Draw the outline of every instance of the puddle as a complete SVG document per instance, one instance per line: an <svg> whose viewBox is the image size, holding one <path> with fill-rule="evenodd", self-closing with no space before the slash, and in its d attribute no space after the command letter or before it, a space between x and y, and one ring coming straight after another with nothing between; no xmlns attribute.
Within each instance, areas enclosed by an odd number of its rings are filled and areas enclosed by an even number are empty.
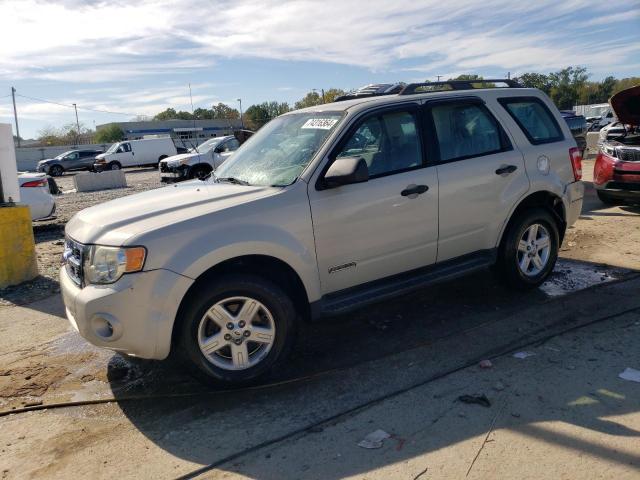
<svg viewBox="0 0 640 480"><path fill-rule="evenodd" d="M616 268L593 264L559 259L549 279L539 287L545 294L551 297L555 297L564 295L596 285L606 283L621 278L624 274L623 270Z"/></svg>

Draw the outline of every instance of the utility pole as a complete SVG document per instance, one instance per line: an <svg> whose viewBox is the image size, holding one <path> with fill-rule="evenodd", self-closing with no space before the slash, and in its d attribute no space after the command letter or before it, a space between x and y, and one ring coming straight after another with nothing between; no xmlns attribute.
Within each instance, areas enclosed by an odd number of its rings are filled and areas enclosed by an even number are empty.
<svg viewBox="0 0 640 480"><path fill-rule="evenodd" d="M322 100L323 104L326 103L325 100L325 93L324 89L321 89L322 96Z"/></svg>
<svg viewBox="0 0 640 480"><path fill-rule="evenodd" d="M242 101L239 97L237 100L239 103L240 114L241 126L242 130L244 130L243 114L242 107Z"/></svg>
<svg viewBox="0 0 640 480"><path fill-rule="evenodd" d="M11 87L13 102L14 117L15 121L17 140L17 146L20 147L21 145L21 140L19 130L18 120L17 113L15 95L16 89L13 87Z"/></svg>
<svg viewBox="0 0 640 480"><path fill-rule="evenodd" d="M439 82L442 76L443 75L437 75L437 81Z"/></svg>
<svg viewBox="0 0 640 480"><path fill-rule="evenodd" d="M77 138L76 143L79 144L80 140L80 128L78 116L76 103L73 103L73 104L75 111L76 120L77 128Z"/></svg>

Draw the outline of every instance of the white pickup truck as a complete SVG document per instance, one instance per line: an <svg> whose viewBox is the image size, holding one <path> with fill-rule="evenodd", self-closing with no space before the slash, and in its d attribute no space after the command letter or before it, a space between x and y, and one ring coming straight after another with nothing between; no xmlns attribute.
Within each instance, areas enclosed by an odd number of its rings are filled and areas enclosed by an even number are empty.
<svg viewBox="0 0 640 480"><path fill-rule="evenodd" d="M160 179L164 182L177 181L196 178L201 179L205 178L225 161L231 154L237 150L240 145L239 141L232 135L227 136L216 137L209 140L196 147L191 148L188 153L176 155L162 160L159 165Z"/></svg>

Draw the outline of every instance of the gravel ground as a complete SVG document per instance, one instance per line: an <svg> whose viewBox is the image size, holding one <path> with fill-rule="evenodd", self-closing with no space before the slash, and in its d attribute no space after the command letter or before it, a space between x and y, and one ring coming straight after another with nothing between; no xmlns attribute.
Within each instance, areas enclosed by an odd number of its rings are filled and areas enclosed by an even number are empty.
<svg viewBox="0 0 640 480"><path fill-rule="evenodd" d="M0 305L10 305L25 304L48 296L59 291L58 276L61 255L63 251L64 227L74 214L83 209L117 198L152 189L162 186L160 182L157 170L152 168L134 168L125 170L128 187L94 192L75 192L73 178L75 174L69 174L56 178L56 182L61 190L65 193L56 197L56 212L54 217L46 220L34 222L34 234L40 275L32 281L4 289L0 289Z"/></svg>

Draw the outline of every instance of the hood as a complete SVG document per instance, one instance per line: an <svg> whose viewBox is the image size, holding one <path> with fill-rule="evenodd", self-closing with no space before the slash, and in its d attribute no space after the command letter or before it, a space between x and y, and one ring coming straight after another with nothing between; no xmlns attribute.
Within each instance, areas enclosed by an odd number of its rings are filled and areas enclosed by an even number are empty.
<svg viewBox="0 0 640 480"><path fill-rule="evenodd" d="M639 85L621 91L612 96L609 100L609 102L618 120L622 123L636 126L640 125L640 85Z"/></svg>
<svg viewBox="0 0 640 480"><path fill-rule="evenodd" d="M187 153L175 155L164 159L160 162L168 164L167 165L171 166L175 166L180 165L183 160L187 160L186 164L194 163L198 163L199 160L207 154L192 152L194 153Z"/></svg>
<svg viewBox="0 0 640 480"><path fill-rule="evenodd" d="M240 205L279 192L280 188L236 185L225 183L213 183L194 180L120 198L88 208L79 212L68 222L65 230L67 235L79 242L86 244L96 243L114 246L122 245L129 239L163 227Z"/></svg>
<svg viewBox="0 0 640 480"><path fill-rule="evenodd" d="M49 158L41 160L37 163L40 165L49 163L57 161L59 161L54 158Z"/></svg>

